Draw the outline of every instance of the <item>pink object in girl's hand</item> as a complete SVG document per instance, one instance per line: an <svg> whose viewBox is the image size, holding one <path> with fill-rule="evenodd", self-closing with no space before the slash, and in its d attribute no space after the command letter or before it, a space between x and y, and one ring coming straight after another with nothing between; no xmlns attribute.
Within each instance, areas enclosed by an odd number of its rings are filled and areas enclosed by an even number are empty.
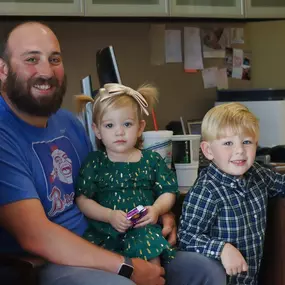
<svg viewBox="0 0 285 285"><path fill-rule="evenodd" d="M136 224L141 218L147 214L147 209L141 205L140 205L136 207L127 213L127 219L131 221L134 224Z"/></svg>

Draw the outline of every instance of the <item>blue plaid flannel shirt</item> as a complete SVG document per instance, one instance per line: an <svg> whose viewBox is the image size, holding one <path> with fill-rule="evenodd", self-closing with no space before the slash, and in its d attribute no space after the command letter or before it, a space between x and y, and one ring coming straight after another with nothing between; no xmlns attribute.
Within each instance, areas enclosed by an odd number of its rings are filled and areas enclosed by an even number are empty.
<svg viewBox="0 0 285 285"><path fill-rule="evenodd" d="M285 176L263 167L256 163L249 169L242 179L227 174L221 171L212 163L207 168L202 170L195 184L186 196L183 205L178 232L179 246L180 250L200 253L208 257L220 260L220 256L225 243L229 243L236 247L244 257L249 267L248 272L244 272L229 278L228 284L257 284L257 277L262 256L265 233L267 208L268 197L272 197L278 195L284 195L285 191Z"/></svg>

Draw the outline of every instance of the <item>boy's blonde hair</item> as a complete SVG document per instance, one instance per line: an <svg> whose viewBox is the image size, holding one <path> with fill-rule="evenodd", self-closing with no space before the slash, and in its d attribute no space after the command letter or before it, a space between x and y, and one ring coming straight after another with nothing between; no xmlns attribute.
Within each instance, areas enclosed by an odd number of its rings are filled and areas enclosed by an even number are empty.
<svg viewBox="0 0 285 285"><path fill-rule="evenodd" d="M125 88L125 92L122 92L118 95L113 95L106 99L102 100L106 94L106 89L108 93L108 86L111 86L113 84L106 84L103 89L99 89L99 93L96 97L93 107L93 115L92 119L94 124L98 127L103 117L108 111L121 108L128 106L132 107L136 113L139 121L144 119L145 112L141 106L138 102L131 94L135 92L134 90L128 87L122 85L116 84L124 90ZM149 112L151 111L158 100L158 92L157 88L150 84L142 84L136 91L144 98L148 105L145 109ZM142 138L140 137L136 145L139 149L142 145ZM101 141L97 140L98 148L102 148Z"/></svg>
<svg viewBox="0 0 285 285"><path fill-rule="evenodd" d="M257 141L259 138L259 122L256 116L252 113L251 113L247 107L239 103L226 103L224 104L218 105L209 110L203 118L201 130L202 134L202 140L207 141L211 141L225 137L227 135L227 131L230 130L235 134L240 135L248 135L253 136Z"/></svg>

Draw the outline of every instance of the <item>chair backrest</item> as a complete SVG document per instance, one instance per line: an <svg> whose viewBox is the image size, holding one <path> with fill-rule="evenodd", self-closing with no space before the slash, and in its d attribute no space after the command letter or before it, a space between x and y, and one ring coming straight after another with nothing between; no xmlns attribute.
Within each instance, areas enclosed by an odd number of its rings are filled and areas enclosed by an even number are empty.
<svg viewBox="0 0 285 285"><path fill-rule="evenodd" d="M0 284L7 284L11 285L15 284L20 285L38 285L39 283L38 273L41 266L42 266L47 262L39 257L29 256L22 256L16 255L0 254Z"/></svg>

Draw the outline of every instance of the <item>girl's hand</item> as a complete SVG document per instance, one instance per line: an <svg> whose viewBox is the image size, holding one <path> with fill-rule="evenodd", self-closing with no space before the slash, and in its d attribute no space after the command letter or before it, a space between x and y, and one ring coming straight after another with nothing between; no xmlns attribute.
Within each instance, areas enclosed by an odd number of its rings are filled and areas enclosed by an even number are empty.
<svg viewBox="0 0 285 285"><path fill-rule="evenodd" d="M228 243L226 243L222 251L221 256L221 260L227 274L231 276L231 275L235 275L239 273L244 272L248 270L248 266L244 258L238 249L236 248L232 245Z"/></svg>
<svg viewBox="0 0 285 285"><path fill-rule="evenodd" d="M147 210L147 214L138 221L134 227L135 228L143 227L149 224L156 224L158 220L159 216L159 209L155 206L147 206L145 207Z"/></svg>
<svg viewBox="0 0 285 285"><path fill-rule="evenodd" d="M127 215L125 212L124 212L120 210L111 210L110 208L109 218L109 222L117 231L121 233L125 233L128 228L132 225L132 222L126 219Z"/></svg>

